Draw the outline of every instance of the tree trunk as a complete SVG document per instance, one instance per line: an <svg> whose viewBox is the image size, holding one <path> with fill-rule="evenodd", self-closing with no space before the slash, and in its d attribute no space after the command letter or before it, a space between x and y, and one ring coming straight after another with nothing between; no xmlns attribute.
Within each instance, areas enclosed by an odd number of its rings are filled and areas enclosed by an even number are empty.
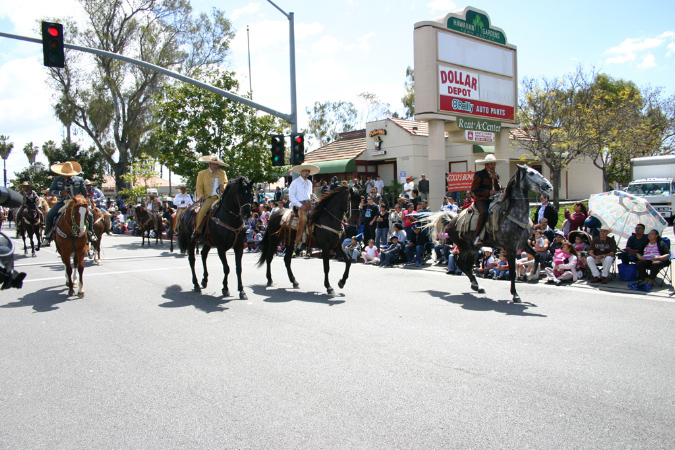
<svg viewBox="0 0 675 450"><path fill-rule="evenodd" d="M553 189L553 197L552 201L557 211L559 208L560 191L561 185L561 169L557 168L553 168L551 174Z"/></svg>

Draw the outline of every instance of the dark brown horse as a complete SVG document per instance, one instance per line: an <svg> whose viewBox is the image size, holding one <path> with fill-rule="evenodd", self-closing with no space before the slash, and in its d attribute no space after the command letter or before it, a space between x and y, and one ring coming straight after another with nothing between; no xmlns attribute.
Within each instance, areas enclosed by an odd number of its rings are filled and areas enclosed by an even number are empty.
<svg viewBox="0 0 675 450"><path fill-rule="evenodd" d="M135 208L136 218L142 238L142 246L144 246L146 235L147 234L148 243L150 246L150 231L155 231L156 245L158 245L158 242L163 244L162 235L162 225L161 216L154 212L147 210L144 205L140 205Z"/></svg>
<svg viewBox="0 0 675 450"><path fill-rule="evenodd" d="M69 287L68 294L70 296L74 295L74 288L77 287L77 280L79 272L79 284L78 297L84 297L83 281L84 259L86 251L87 237L87 227L86 222L88 215L88 202L82 195L78 195L67 201L65 212L57 218L55 225L54 235L57 251L61 257L66 269L66 285ZM77 268L77 272L73 275L73 267Z"/></svg>
<svg viewBox="0 0 675 450"><path fill-rule="evenodd" d="M92 227L94 233L97 238L97 240L87 245L87 256L92 259L97 265L101 265L100 258L101 260L101 240L103 235L109 228L109 218L106 222L106 218L98 207L93 207L92 211L94 223Z"/></svg>
<svg viewBox="0 0 675 450"><path fill-rule="evenodd" d="M342 221L345 216L349 218L350 224L355 225L359 218L359 205L361 197L359 191L354 188L339 187L323 195L309 218L311 246L321 248L323 261L324 275L324 284L329 294L334 294L334 290L331 286L328 278L329 270L330 252L334 251L338 257L342 257L346 261L345 270L342 277L338 283L339 288L343 288L349 275L351 259L345 255L341 245L345 237ZM268 226L264 237L259 246L261 253L258 263L259 267L266 263L267 267L267 286L273 286L271 271L271 262L277 250L279 243L283 241L287 249L285 253L284 260L288 276L294 288L298 288L299 284L296 280L291 269L291 261L296 232L283 223L290 214L290 209L282 208L271 215L268 221Z"/></svg>
<svg viewBox="0 0 675 450"><path fill-rule="evenodd" d="M4 208L0 207L0 231L2 230L2 226L5 220L6 216L6 214Z"/></svg>
<svg viewBox="0 0 675 450"><path fill-rule="evenodd" d="M42 237L42 230L44 226L44 218L36 202L28 200L27 201L20 217L17 217L16 225L17 227L17 232L21 235L24 246L24 254L28 255L26 240L26 236L28 236L31 245L32 257L36 257L36 251L40 251L40 245ZM35 241L37 241L37 249L35 246Z"/></svg>

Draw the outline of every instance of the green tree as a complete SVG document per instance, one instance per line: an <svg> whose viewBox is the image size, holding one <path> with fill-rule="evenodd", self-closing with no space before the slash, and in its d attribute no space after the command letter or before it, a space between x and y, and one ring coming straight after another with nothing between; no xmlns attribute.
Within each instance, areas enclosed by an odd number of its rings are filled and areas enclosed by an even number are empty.
<svg viewBox="0 0 675 450"><path fill-rule="evenodd" d="M35 164L25 168L21 171L14 173L14 178L10 181L14 186L18 186L25 181L30 182L34 190L39 194L41 190L48 189L51 185L52 181L52 177L46 167L42 162L36 162Z"/></svg>
<svg viewBox="0 0 675 450"><path fill-rule="evenodd" d="M161 125L154 133L151 139L160 151L160 162L185 179L188 186L195 187L197 173L207 166L197 161L201 155L216 154L230 166L226 170L229 177L244 176L255 182L274 182L287 171L288 167L272 167L269 135L283 132L283 126L274 117L260 113L253 108L193 86L186 84L178 86L172 86L162 91L158 104L157 115L164 118ZM232 72L224 72L209 76L208 80L213 85L231 92L237 92L239 86Z"/></svg>
<svg viewBox="0 0 675 450"><path fill-rule="evenodd" d="M309 117L308 127L304 131L307 136L318 144L319 148L337 139L340 133L346 132L354 130L358 123L358 113L353 103L344 101L331 102L330 100L323 102L315 102L312 109L306 108L306 112Z"/></svg>
<svg viewBox="0 0 675 450"><path fill-rule="evenodd" d="M135 200L143 197L146 195L148 188L157 188L159 184L149 181L154 177L158 177L159 173L154 170L154 159L144 154L138 156L136 161L129 166L128 170L122 177L128 187L123 188L118 192L122 195L126 195Z"/></svg>
<svg viewBox="0 0 675 450"><path fill-rule="evenodd" d="M32 141L31 141L24 146L23 151L27 158L28 158L29 162L31 165L35 163L35 160L39 152L39 147L35 146Z"/></svg>
<svg viewBox="0 0 675 450"><path fill-rule="evenodd" d="M575 72L567 75L561 79L537 79L525 78L522 82L522 88L520 92L518 118L522 128L516 137L519 144L549 168L551 173L551 182L554 188L553 201L557 209L559 203L559 193L561 185L561 172L573 161L586 154L593 143L592 138L586 132L582 117L579 113L579 105L589 104L591 95L584 73L579 69Z"/></svg>
<svg viewBox="0 0 675 450"><path fill-rule="evenodd" d="M15 144L8 142L9 136L0 135L0 156L3 160L4 184L5 188L7 185L6 160L7 160Z"/></svg>
<svg viewBox="0 0 675 450"><path fill-rule="evenodd" d="M401 100L404 107L404 118L406 119L415 120L414 88L414 70L409 65L406 70L405 93Z"/></svg>
<svg viewBox="0 0 675 450"><path fill-rule="evenodd" d="M108 58L67 50L65 69L49 69L56 95L55 113L70 131L71 124L81 128L92 140L99 153L106 161L115 174L118 189L123 185L122 177L137 156L155 150L148 141L148 135L158 126L157 117L154 113L155 95L169 82L157 72ZM225 61L229 44L234 34L229 21L221 10L213 9L210 16L206 14L194 15L188 0L130 0L126 1L80 0L85 14L83 23L61 21L65 26L69 42L120 54L138 59L194 77L199 77Z"/></svg>

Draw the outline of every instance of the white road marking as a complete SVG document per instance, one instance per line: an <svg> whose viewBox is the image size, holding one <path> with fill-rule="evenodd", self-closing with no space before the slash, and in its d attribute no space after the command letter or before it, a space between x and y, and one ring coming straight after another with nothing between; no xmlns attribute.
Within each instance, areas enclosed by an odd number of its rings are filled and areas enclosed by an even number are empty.
<svg viewBox="0 0 675 450"><path fill-rule="evenodd" d="M160 268L137 270L119 271L113 272L97 273L93 273L87 272L87 278L98 276L102 276L122 274L129 273L135 273L140 274L148 272L153 271L174 270L178 268L182 268L185 266L176 266L172 267ZM47 281L54 280L59 280L63 278L63 274L62 276L36 279L24 279L24 283L35 282Z"/></svg>

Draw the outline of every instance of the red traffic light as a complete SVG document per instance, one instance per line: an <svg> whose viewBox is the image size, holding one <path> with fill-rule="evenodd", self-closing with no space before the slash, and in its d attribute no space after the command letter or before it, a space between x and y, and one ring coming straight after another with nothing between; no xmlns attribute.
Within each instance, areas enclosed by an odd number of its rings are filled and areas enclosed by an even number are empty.
<svg viewBox="0 0 675 450"><path fill-rule="evenodd" d="M48 33L52 36L56 37L59 36L60 32L58 28L51 26L48 29Z"/></svg>

